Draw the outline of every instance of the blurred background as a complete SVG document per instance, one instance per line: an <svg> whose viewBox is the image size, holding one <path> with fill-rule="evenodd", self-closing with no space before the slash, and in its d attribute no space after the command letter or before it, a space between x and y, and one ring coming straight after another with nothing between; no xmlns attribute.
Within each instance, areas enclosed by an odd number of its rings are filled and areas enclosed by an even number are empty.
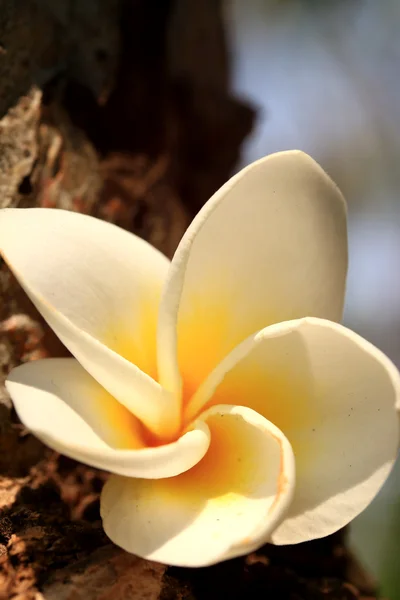
<svg viewBox="0 0 400 600"><path fill-rule="evenodd" d="M230 48L233 55L233 86L236 93L250 101L257 109L255 126L245 142L241 162L242 166L266 154L285 149L298 148L308 152L327 170L346 196L349 208L349 245L350 263L345 314L345 323L384 351L400 367L400 35L400 3L396 0L250 0L231 0L226 3L225 19L228 27ZM382 583L383 593L393 600L400 598L400 462L376 501L351 525L351 539L358 553Z"/></svg>

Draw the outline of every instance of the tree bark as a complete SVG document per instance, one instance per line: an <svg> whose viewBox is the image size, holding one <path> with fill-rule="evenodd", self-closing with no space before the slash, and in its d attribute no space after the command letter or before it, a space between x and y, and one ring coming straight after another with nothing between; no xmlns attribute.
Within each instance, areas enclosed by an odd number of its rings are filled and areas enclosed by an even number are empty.
<svg viewBox="0 0 400 600"><path fill-rule="evenodd" d="M229 88L229 62L220 1L150 0L55 0L0 0L0 207L58 207L88 213L113 222L141 236L171 257L192 215L229 176L239 156L241 143L252 127L254 115L252 108L232 97ZM66 355L66 351L29 302L4 264L0 265L0 362L1 366L0 409L0 598L62 600L119 600L282 599L339 600L376 597L374 587L348 551L343 532L320 541L291 548L267 546L254 554L204 570L168 568L129 555L111 544L102 531L99 515L99 493L107 475L53 453L25 431L12 409L3 385L6 374L17 364L42 357Z"/></svg>

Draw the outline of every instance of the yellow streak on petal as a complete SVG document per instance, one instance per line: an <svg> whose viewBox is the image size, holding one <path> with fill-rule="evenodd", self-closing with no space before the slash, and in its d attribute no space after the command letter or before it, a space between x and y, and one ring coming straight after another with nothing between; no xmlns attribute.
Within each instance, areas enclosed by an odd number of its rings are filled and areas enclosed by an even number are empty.
<svg viewBox="0 0 400 600"><path fill-rule="evenodd" d="M96 412L96 416L98 420L98 432L107 444L115 448L122 449L139 449L145 447L143 439L143 427L139 420L127 409L110 395L106 390L100 390L92 399L92 409Z"/></svg>
<svg viewBox="0 0 400 600"><path fill-rule="evenodd" d="M250 491L251 484L255 468L254 456L251 456L251 452L244 452L244 440L239 440L237 435L244 432L240 426L241 417L231 417L223 415L216 415L208 420L208 424L211 430L211 442L209 450L203 459L190 470L180 476L179 485L189 489L195 495L204 492L215 501L226 502L232 499L239 491L244 494Z"/></svg>
<svg viewBox="0 0 400 600"><path fill-rule="evenodd" d="M229 292L221 286L221 282L212 282L208 281L205 285L197 284L203 292L191 294L190 299L185 297L184 310L180 311L177 330L178 348L178 361L183 382L183 405L185 406L200 385L223 358L241 342L265 325L259 322L259 318L246 308L244 313L232 310L232 295L238 296L240 290ZM208 295L207 289L213 289Z"/></svg>
<svg viewBox="0 0 400 600"><path fill-rule="evenodd" d="M256 311L252 311L245 299L245 292L236 281L234 287L230 280L224 281L209 280L196 282L196 287L202 292L193 292L184 298L179 316L177 329L178 349L178 361L183 382L183 406L185 407L195 392L213 370L236 346L271 322L270 313L266 305L261 321L260 316Z"/></svg>
<svg viewBox="0 0 400 600"><path fill-rule="evenodd" d="M202 416L210 431L210 445L208 451L199 463L186 472L172 478L152 480L112 480L106 485L102 500L102 513L106 532L117 543L130 551L157 561L190 566L202 566L245 553L264 543L281 519L291 500L294 484L294 465L290 445L273 426L253 411L230 406L218 406Z"/></svg>
<svg viewBox="0 0 400 600"><path fill-rule="evenodd" d="M208 306L206 297L195 296L187 306L185 313L179 315L178 331L177 335L178 343L178 362L183 382L182 398L184 406L202 382L220 360L221 350L221 340L226 339L229 329L229 321L226 309L221 301L218 305Z"/></svg>
<svg viewBox="0 0 400 600"><path fill-rule="evenodd" d="M151 301L141 301L140 316L140 320L132 320L129 315L120 315L118 319L114 319L112 323L108 324L105 334L105 342L109 348L134 364L153 379L157 380L156 344L157 340L156 336L158 303L154 299Z"/></svg>
<svg viewBox="0 0 400 600"><path fill-rule="evenodd" d="M178 497L182 503L196 504L200 502L217 507L226 507L240 503L241 499L247 502L253 497L257 500L257 491L264 483L266 479L266 472L277 469L276 460L269 466L268 462L272 457L259 455L260 444L256 436L265 436L263 432L254 430L251 426L252 439L248 437L250 432L243 427L243 418L239 415L217 414L211 416L206 420L211 432L211 442L208 452L200 462L188 471L176 477L164 480L160 491L165 502ZM275 480L279 487L281 465L279 465Z"/></svg>
<svg viewBox="0 0 400 600"><path fill-rule="evenodd" d="M321 406L318 400L319 394L315 387L315 382L311 381L304 373L294 373L285 368L269 370L267 362L264 369L260 369L260 364L245 361L226 375L224 380L217 389L210 401L206 404L206 408L222 404L229 404L249 407L263 416L280 429L290 441L296 457L302 459L296 462L297 474L301 476L302 466L309 465L308 461L315 459L310 441L315 430L322 418Z"/></svg>

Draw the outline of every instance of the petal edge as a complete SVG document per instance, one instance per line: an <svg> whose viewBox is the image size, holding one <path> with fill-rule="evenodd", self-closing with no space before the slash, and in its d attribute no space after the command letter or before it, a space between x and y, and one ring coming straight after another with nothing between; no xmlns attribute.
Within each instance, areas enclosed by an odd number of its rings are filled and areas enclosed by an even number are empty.
<svg viewBox="0 0 400 600"><path fill-rule="evenodd" d="M217 406L200 416L211 430L211 443L208 453L194 468L177 477L155 481L134 480L112 477L104 487L101 498L101 512L104 529L111 540L126 550L152 560L172 565L190 567L206 566L253 551L268 540L273 529L280 523L291 501L295 482L293 454L289 443L279 430L252 410L241 407Z"/></svg>

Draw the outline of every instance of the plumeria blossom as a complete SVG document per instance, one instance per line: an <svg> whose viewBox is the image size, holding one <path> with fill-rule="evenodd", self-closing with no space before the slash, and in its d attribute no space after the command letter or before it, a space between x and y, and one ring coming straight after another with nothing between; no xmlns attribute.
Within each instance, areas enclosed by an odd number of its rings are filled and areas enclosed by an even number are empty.
<svg viewBox="0 0 400 600"><path fill-rule="evenodd" d="M347 265L346 207L339 190L311 158L300 152L284 152L256 161L225 184L199 212L184 236L171 262L139 237L92 217L54 209L6 209L0 212L0 249L3 257L39 311L75 358L39 360L13 369L6 384L22 423L48 446L68 456L112 473L101 494L101 513L106 533L115 543L130 552L163 563L186 566L203 566L253 551L266 542L292 544L324 536L344 526L367 506L382 486L395 460L399 438L398 416L399 374L387 357L361 337L341 325Z"/></svg>

